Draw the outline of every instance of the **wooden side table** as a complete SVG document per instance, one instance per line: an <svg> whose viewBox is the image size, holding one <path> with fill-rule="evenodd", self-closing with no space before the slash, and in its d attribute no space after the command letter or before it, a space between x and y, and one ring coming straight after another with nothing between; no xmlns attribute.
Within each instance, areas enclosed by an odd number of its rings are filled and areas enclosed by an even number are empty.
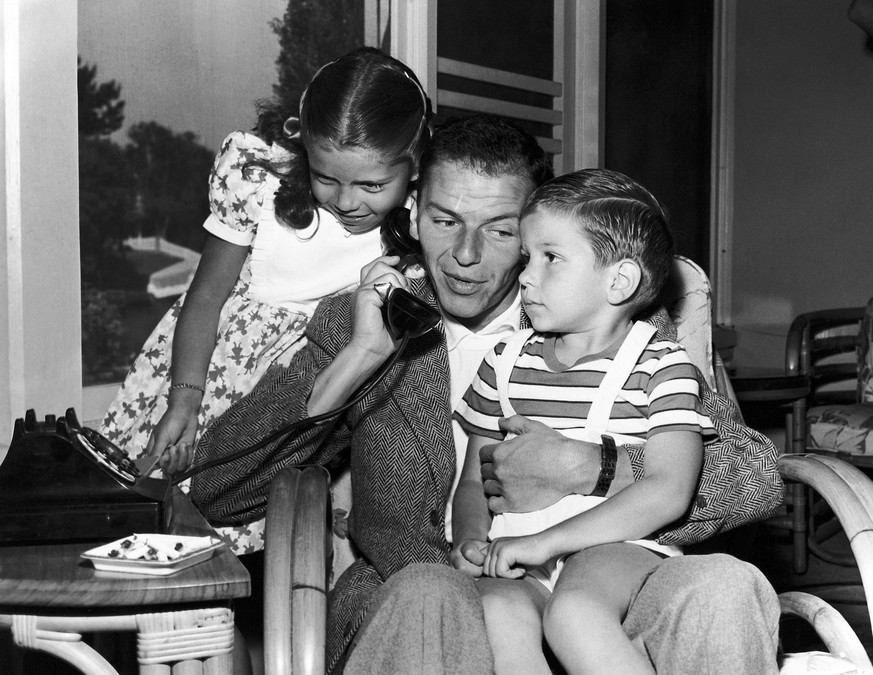
<svg viewBox="0 0 873 675"><path fill-rule="evenodd" d="M805 420L799 419L788 407L808 396L810 388L809 380L805 375L789 374L779 369L756 369L748 368L737 370L729 376L740 408L748 409L760 406L770 406L785 407L788 453L795 452L790 439L798 438L797 424L805 424ZM788 529L792 532L794 559L793 563L795 573L802 574L806 572L808 564L806 542L808 536L806 516L807 502L807 491L801 483L788 486L789 500L792 506L791 515L770 519L770 523Z"/></svg>
<svg viewBox="0 0 873 675"><path fill-rule="evenodd" d="M789 404L809 394L809 382L805 375L787 375L783 370L767 369L748 369L737 369L730 377L737 399L741 403L766 403L772 405L780 405Z"/></svg>
<svg viewBox="0 0 873 675"><path fill-rule="evenodd" d="M208 560L168 576L123 575L96 571L79 555L96 544L73 543L69 544L0 547L0 628L11 628L15 642L24 647L44 651L65 660L88 675L118 675L115 669L97 652L81 640L81 632L136 631L139 669L143 675L204 673L232 675L234 622L230 600L250 595L250 575L229 549L222 547ZM168 498L169 532L180 535L201 536L215 533L185 494L175 487Z"/></svg>

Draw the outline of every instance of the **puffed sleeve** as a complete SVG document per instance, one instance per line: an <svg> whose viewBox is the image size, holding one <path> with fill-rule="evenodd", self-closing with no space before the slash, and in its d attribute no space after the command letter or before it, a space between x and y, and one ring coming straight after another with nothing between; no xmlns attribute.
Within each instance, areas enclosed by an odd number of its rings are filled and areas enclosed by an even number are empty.
<svg viewBox="0 0 873 675"><path fill-rule="evenodd" d="M265 169L251 163L260 160L268 161L270 157L270 148L255 135L236 130L226 138L216 156L209 178L209 198L211 214L204 223L204 229L229 243L245 246L251 245L260 218L264 195L263 187L268 175Z"/></svg>

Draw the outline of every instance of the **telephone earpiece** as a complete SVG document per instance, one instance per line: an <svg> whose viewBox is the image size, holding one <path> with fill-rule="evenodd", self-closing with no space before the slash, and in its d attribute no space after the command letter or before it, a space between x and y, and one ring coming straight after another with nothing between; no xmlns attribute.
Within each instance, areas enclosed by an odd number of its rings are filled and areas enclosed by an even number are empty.
<svg viewBox="0 0 873 675"><path fill-rule="evenodd" d="M423 335L437 325L441 318L438 312L405 290L398 288L392 288L383 307L383 318L388 329L394 339L400 339L405 336L413 338ZM385 255L397 255L401 257L400 268L401 272L421 250L418 242L410 235L410 211L400 206L391 211L382 225L381 233Z"/></svg>
<svg viewBox="0 0 873 675"><path fill-rule="evenodd" d="M421 250L419 243L410 233L410 211L403 207L398 207L389 212L381 227L381 233L384 251L386 255L397 255L403 258L410 255L418 255Z"/></svg>

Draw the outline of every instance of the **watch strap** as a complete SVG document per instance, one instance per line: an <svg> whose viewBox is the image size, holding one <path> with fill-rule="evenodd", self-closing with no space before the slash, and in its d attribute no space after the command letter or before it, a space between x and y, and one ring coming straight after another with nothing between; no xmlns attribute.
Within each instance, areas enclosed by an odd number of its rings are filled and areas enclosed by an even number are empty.
<svg viewBox="0 0 873 675"><path fill-rule="evenodd" d="M595 487L591 495L599 497L605 497L609 490L614 478L617 464L617 451L614 439L608 435L601 435L601 463L599 476Z"/></svg>

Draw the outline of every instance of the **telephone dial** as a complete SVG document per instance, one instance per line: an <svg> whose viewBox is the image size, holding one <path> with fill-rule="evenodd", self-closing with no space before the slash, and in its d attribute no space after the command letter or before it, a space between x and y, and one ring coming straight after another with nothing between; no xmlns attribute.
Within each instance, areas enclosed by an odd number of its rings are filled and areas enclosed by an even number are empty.
<svg viewBox="0 0 873 675"><path fill-rule="evenodd" d="M94 430L80 425L74 410L70 407L63 416L48 415L40 422L32 409L15 421L12 440L0 469L0 544L111 540L137 532L165 532L164 503L170 485L169 481L141 475L135 463L121 450Z"/></svg>
<svg viewBox="0 0 873 675"><path fill-rule="evenodd" d="M297 429L336 416L361 400L396 362L409 340L427 333L441 320L439 313L404 289L392 288L383 307L383 316L389 331L401 344L392 356L366 384L343 406L318 416L286 424L258 443L231 455L199 465L171 481L148 477L144 463L132 461L126 453L93 429L81 426L72 407L63 416L47 415L39 422L33 409L15 421L12 440L0 470L0 544L49 543L64 541L91 541L116 539L137 532L166 532L164 501L170 487L207 468L228 462L288 435ZM409 235L410 215L408 210L400 208L391 212L382 226L381 233L386 254L401 256L401 271L421 252L417 242Z"/></svg>

